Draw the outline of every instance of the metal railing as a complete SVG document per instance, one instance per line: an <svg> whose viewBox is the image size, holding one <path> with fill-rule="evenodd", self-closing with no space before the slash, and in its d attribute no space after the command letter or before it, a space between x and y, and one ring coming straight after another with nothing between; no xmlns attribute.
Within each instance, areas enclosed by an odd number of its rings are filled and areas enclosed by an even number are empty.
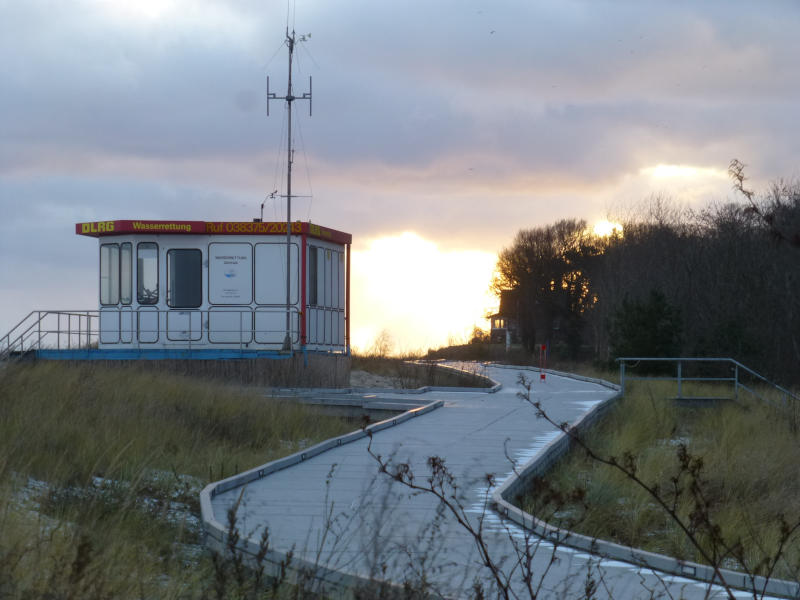
<svg viewBox="0 0 800 600"><path fill-rule="evenodd" d="M684 384L688 382L703 382L731 384L734 399L738 399L740 391L744 390L760 400L769 402L755 386L759 385L769 387L779 393L784 403L791 399L800 402L800 396L784 388L735 360L730 358L677 358L626 357L616 359L620 366L620 383L621 391L624 397L627 382L638 380L659 381L677 381L677 398L688 400L704 398L708 400L708 396L688 396L684 394ZM631 376L630 369L638 367L641 362L647 365L652 363L675 364L675 375L655 374L651 375ZM702 366L703 375L687 374L686 367L697 367ZM716 375L707 374L716 370ZM720 373L719 368L728 370ZM713 369L716 362L717 369Z"/></svg>
<svg viewBox="0 0 800 600"><path fill-rule="evenodd" d="M98 322L99 310L83 310L49 311L45 310L31 312L11 329L7 334L0 339L0 360L5 360L15 354L23 354L29 351L49 347L57 349L81 349L96 346L98 335Z"/></svg>
<svg viewBox="0 0 800 600"><path fill-rule="evenodd" d="M112 347L144 349L158 347L196 349L205 347L251 349L281 349L285 333L283 324L274 329L255 328L255 315L262 313L269 314L274 311L237 310L233 309L213 310L148 309L143 311L121 310L32 311L0 339L0 361L36 350L77 350L97 348L102 344L106 348ZM299 312L293 307L293 320L292 339L293 345L299 343ZM310 344L345 350L344 343L338 344L331 341L309 340ZM208 327L212 319L227 319L223 326ZM331 336L329 332L323 332L323 340ZM181 321L177 326L171 323L175 318ZM286 314L283 307L275 313Z"/></svg>

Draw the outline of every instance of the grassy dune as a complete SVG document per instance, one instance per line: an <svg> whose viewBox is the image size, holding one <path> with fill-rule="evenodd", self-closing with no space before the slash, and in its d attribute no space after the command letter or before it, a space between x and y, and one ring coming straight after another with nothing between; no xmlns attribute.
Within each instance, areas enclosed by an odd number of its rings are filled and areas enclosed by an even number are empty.
<svg viewBox="0 0 800 600"><path fill-rule="evenodd" d="M440 366L434 361L426 360L414 355L399 357L388 357L384 355L366 354L354 354L352 358L352 370L361 370L387 378L391 383L392 387L403 389L414 389L425 386L466 387L490 387L489 382L482 376L483 368L479 365L474 365L473 370L458 372Z"/></svg>
<svg viewBox="0 0 800 600"><path fill-rule="evenodd" d="M800 456L799 415L796 407L778 402L772 406L750 399L709 403L675 403L673 386L663 382L631 384L625 397L584 439L599 456L616 457L621 463L628 454L639 476L673 506L684 521L690 523L697 506L690 487L695 478L712 523L718 527L722 538L732 551L727 551L714 542L701 525L696 533L709 553L716 553L722 566L741 569L743 563L751 570L765 572L764 562L777 554L782 522L793 524L800 522L800 479L796 478ZM582 450L573 450L520 502L528 511L587 535L699 562L703 560L674 522L646 492L612 468L592 460ZM775 574L794 580L800 576L800 536L796 534L789 539ZM684 471L677 483L672 479L681 473L679 455L682 445L691 457L701 460L699 476L694 478ZM686 395L719 396L721 391L695 384L694 389L683 388Z"/></svg>
<svg viewBox="0 0 800 600"><path fill-rule="evenodd" d="M479 342L455 346L450 346L428 351L425 358L485 362L496 362L500 364L541 367L539 353L526 350L519 344L513 345L508 351L503 344L491 344L487 342ZM619 383L619 371L616 366L601 362L576 361L552 358L542 364L546 369L578 374L589 377L600 378L615 383Z"/></svg>
<svg viewBox="0 0 800 600"><path fill-rule="evenodd" d="M345 419L321 416L311 407L262 398L258 391L132 369L106 368L95 365L72 366L47 362L0 368L0 532L0 598L186 598L215 597L212 564L201 548L197 492L208 482L296 451L300 448L354 429Z"/></svg>

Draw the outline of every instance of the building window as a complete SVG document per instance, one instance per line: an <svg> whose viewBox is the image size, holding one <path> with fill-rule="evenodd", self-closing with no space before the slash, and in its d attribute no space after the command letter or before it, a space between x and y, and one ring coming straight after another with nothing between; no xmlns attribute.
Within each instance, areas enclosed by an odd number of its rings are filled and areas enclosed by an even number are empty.
<svg viewBox="0 0 800 600"><path fill-rule="evenodd" d="M150 242L143 242L138 244L137 249L137 300L139 304L153 305L158 303L159 294L158 287L158 248L156 243Z"/></svg>
<svg viewBox="0 0 800 600"><path fill-rule="evenodd" d="M239 305L251 304L253 300L253 245L246 243L213 242L208 245L208 304ZM261 276L270 280L269 274L262 271L265 265L258 263L262 269ZM259 256L263 256L263 252L258 252Z"/></svg>
<svg viewBox="0 0 800 600"><path fill-rule="evenodd" d="M318 306L318 251L316 247L310 245L308 272L308 304L311 306Z"/></svg>
<svg viewBox="0 0 800 600"><path fill-rule="evenodd" d="M129 242L120 244L120 302L124 305L130 305L132 301L132 244Z"/></svg>
<svg viewBox="0 0 800 600"><path fill-rule="evenodd" d="M174 308L196 308L202 304L202 252L198 249L175 249L167 251L167 305Z"/></svg>
<svg viewBox="0 0 800 600"><path fill-rule="evenodd" d="M104 244L100 246L100 305L115 305L119 303L119 270L120 264L118 244Z"/></svg>

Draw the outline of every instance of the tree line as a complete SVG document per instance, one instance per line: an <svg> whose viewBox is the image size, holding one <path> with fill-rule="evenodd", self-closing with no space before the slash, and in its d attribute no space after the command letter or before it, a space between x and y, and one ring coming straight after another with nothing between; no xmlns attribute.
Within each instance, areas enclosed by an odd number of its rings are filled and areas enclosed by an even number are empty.
<svg viewBox="0 0 800 600"><path fill-rule="evenodd" d="M615 217L623 230L604 237L594 234L583 220L562 220L552 224L518 231L511 245L500 252L493 287L496 293L513 294L521 341L530 351L546 343L553 358L610 361L619 356L679 357L684 356L730 357L764 373L789 382L800 383L800 182L777 182L761 195L746 189L742 163L732 161L730 171L736 189L744 196L744 202L711 203L698 211L681 207L656 195L630 214Z"/></svg>

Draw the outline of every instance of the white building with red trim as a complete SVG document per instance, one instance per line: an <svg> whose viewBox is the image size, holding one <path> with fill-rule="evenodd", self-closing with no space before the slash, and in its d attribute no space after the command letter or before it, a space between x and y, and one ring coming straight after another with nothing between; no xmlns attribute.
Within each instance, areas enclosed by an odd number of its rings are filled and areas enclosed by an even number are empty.
<svg viewBox="0 0 800 600"><path fill-rule="evenodd" d="M270 222L237 222L117 220L76 224L76 234L99 239L99 299L97 344L98 350L204 350L245 352L278 351L319 351L329 353L350 353L350 234L306 222L294 222L289 240L289 302L287 306L287 223ZM289 318L289 341L287 348L287 311Z"/></svg>

